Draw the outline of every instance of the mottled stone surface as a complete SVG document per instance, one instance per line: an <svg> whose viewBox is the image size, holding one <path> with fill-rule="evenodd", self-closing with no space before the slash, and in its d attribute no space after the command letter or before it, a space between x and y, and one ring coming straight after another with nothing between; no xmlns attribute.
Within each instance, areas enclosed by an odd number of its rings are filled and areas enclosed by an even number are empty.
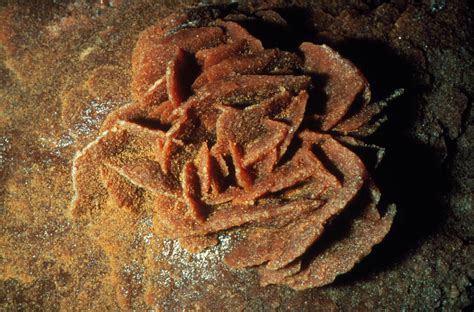
<svg viewBox="0 0 474 312"><path fill-rule="evenodd" d="M302 40L328 44L358 66L371 84L373 100L382 99L399 87L406 88L406 94L390 106L388 120L369 142L386 147L386 155L376 174L376 181L383 191L382 201L397 203L398 213L388 239L351 272L325 288L300 291L278 286L259 287L256 273L226 270L219 257L230 247L227 236L216 237L221 243L214 248L192 256L169 240L158 247L147 233L151 222L144 215L132 221L128 214L102 213L101 228L71 222L68 205L73 195L70 174L72 156L95 137L103 119L110 111L131 101L128 91L131 53L140 32L185 3L170 1L153 4L143 1L104 1L93 3L68 1L58 4L27 4L20 2L0 6L0 25L0 112L1 250L1 309L12 310L28 309L65 310L118 309L113 271L129 284L133 307L141 311L153 305L164 310L225 308L257 311L284 310L424 309L459 310L473 304L473 257L472 164L472 68L472 7L465 1L363 1L350 3L319 1L309 4L304 1L294 1L295 7L279 1L247 7L280 7L293 32L283 29L262 41L265 47L283 46L293 50ZM149 263L152 259L169 259L178 264L174 273L165 265L145 272L139 263ZM117 267L105 255L111 251L129 260L125 266ZM120 234L132 227L139 229L134 237ZM277 19L272 14L258 13L268 19ZM123 241L134 248L123 250ZM143 289L154 289L143 296ZM170 288L171 281L180 281Z"/></svg>

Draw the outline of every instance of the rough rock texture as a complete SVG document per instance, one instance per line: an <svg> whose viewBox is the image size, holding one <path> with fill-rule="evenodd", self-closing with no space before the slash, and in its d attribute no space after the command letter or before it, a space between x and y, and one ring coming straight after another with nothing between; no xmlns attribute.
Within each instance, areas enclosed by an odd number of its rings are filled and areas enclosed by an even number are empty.
<svg viewBox="0 0 474 312"><path fill-rule="evenodd" d="M229 270L220 260L232 247L231 242L240 239L222 235L191 242L156 241L150 230L150 216L139 214L133 219L128 211L118 212L108 203L98 203L107 207L97 217L97 224L71 223L68 206L73 194L70 176L71 158L97 135L100 125L109 112L130 102L129 86L132 50L141 31L185 3L170 1L158 4L136 1L68 2L58 4L3 4L0 13L0 87L1 244L1 279L0 302L5 310L38 309L117 310L122 303L140 310L152 307L163 310L200 309L281 310L428 309L451 310L472 309L473 252L472 171L472 72L472 7L465 1L364 1L351 3L317 1L310 4L303 1L242 5L247 11L276 7L287 22L263 9L254 14L282 25L261 42L265 48L281 47L294 51L303 40L333 47L360 68L371 85L373 100L383 99L398 87L406 88L406 94L388 107L388 120L368 141L386 148L386 154L374 178L384 194L382 202L396 202L398 213L388 239L350 273L342 276L332 285L319 289L295 291L279 286L259 287L257 272ZM189 253L180 246L209 246L218 242L216 246L195 254ZM130 194L140 195L124 181L122 188ZM120 261L111 261L106 254L115 254ZM100 174L106 176L114 173L104 169ZM340 215L346 219L354 219L354 215ZM298 270L297 262L288 271Z"/></svg>

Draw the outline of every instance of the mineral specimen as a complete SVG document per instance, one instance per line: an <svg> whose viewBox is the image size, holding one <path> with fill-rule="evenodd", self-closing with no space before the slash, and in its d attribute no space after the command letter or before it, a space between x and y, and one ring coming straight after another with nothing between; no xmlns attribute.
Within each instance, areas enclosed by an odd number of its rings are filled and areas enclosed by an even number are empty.
<svg viewBox="0 0 474 312"><path fill-rule="evenodd" d="M214 235L226 231L239 232L240 237L223 261L234 269L258 266L262 284L284 284L296 289L316 287L331 283L336 276L349 270L368 253L389 231L395 212L391 206L382 218L377 208L380 194L362 160L346 145L374 130L373 118L380 112L380 105L371 103L369 86L361 71L328 46L305 42L294 52L265 48L260 40L249 33L239 22L252 18L215 9L201 8L169 16L141 33L132 57L132 102L111 112L103 124L100 135L75 156L72 170L75 194L71 207L75 218L93 218L108 197L112 199L117 209L126 209L131 215L152 211L154 233L164 239L176 239L188 250L196 252L218 243ZM342 213L351 210L350 225L339 238L318 246L320 240ZM316 91L324 93L324 97L314 97Z"/></svg>

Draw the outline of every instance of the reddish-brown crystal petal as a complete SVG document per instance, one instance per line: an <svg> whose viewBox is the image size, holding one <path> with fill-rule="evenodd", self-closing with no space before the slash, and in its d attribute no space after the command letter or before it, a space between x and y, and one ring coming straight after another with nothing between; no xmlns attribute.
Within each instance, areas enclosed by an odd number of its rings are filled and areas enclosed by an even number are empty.
<svg viewBox="0 0 474 312"><path fill-rule="evenodd" d="M370 253L374 245L378 244L387 234L392 224L395 213L395 209L392 207L383 218L374 218L374 214L378 214L375 208L371 206L363 212L363 214L351 222L353 222L349 232L345 238L334 243L311 261L308 267L300 272L285 279L284 283L295 289L303 289L322 286L332 282L339 275L348 271L363 258Z"/></svg>
<svg viewBox="0 0 474 312"><path fill-rule="evenodd" d="M198 51L195 55L196 59L201 66L205 70L210 67L217 64L226 59L233 56L240 55L244 53L248 50L248 45L246 40L242 40L231 43L224 44L213 48L205 49Z"/></svg>
<svg viewBox="0 0 474 312"><path fill-rule="evenodd" d="M211 158L207 144L208 143L204 143L199 150L197 155L195 159L195 166L197 167L200 183L201 196L204 196L208 194L210 190L211 186L211 181L212 177L211 172Z"/></svg>
<svg viewBox="0 0 474 312"><path fill-rule="evenodd" d="M328 130L332 128L343 119L346 114L358 95L362 95L364 101L363 106L367 103L370 98L370 93L366 79L360 71L350 62L342 57L332 49L325 45L317 45L305 42L301 45L300 49L304 53L305 59L304 70L308 73L319 75L327 79L324 88L327 97L326 110L322 117L321 129Z"/></svg>
<svg viewBox="0 0 474 312"><path fill-rule="evenodd" d="M184 166L182 170L180 178L181 182L181 186L183 193L183 198L188 208L189 215L193 217L196 220L200 222L204 221L206 217L206 214L204 210L203 204L200 199L200 188L198 174L196 168L192 162L187 162Z"/></svg>
<svg viewBox="0 0 474 312"><path fill-rule="evenodd" d="M164 33L162 27L159 25L155 25L147 28L140 33L138 37L137 43L133 52L132 57L132 72L134 73L138 70L137 66L143 62L143 58L146 53L142 50L147 49L151 49L159 43L159 40L161 40Z"/></svg>
<svg viewBox="0 0 474 312"><path fill-rule="evenodd" d="M162 170L165 175L170 173L172 163L173 153L175 153L181 144L179 143L175 140L171 138L167 138L163 141L163 145L162 143L158 142L157 147L158 147L157 151L156 158L155 158L160 165L161 170Z"/></svg>
<svg viewBox="0 0 474 312"><path fill-rule="evenodd" d="M172 197L176 197L180 195L180 191L178 186L162 172L161 167L158 163L147 159L139 159L135 160L130 160L125 163L118 165L110 163L106 163L106 166L115 171L119 174L127 179L136 186L143 188L155 193Z"/></svg>
<svg viewBox="0 0 474 312"><path fill-rule="evenodd" d="M234 165L237 184L244 189L247 190L251 188L253 184L253 178L250 172L243 163L243 155L241 147L236 143L229 141L229 151Z"/></svg>
<svg viewBox="0 0 474 312"><path fill-rule="evenodd" d="M269 119L265 119L262 123L268 131L267 135L259 137L254 141L249 143L245 150L249 151L245 154L243 162L245 166L250 166L261 160L266 156L272 152L278 150L279 152L279 147L283 141L287 138L289 131L289 126L281 122L276 121ZM271 164L268 164L270 168L267 169L273 169L275 163ZM279 158L275 158L274 161L276 162Z"/></svg>
<svg viewBox="0 0 474 312"><path fill-rule="evenodd" d="M196 94L202 96L213 94L217 98L225 99L230 97L234 103L238 103L250 97L256 101L260 101L284 90L286 90L294 94L296 94L302 90L308 88L311 82L311 78L307 76L281 75L282 76L260 75L240 75L231 78L233 79L226 79L211 82L199 89L195 90Z"/></svg>
<svg viewBox="0 0 474 312"><path fill-rule="evenodd" d="M165 75L168 64L175 56L178 50L178 47L172 46L159 45L153 48L149 48L147 54L140 58L140 63L133 66L135 69L132 78L131 88L134 99L140 101L145 99L147 103L159 103L166 95L166 86ZM136 50L142 48L137 45ZM143 43L144 46L149 43Z"/></svg>
<svg viewBox="0 0 474 312"><path fill-rule="evenodd" d="M235 56L228 58L213 66L208 68L197 78L193 84L193 89L198 89L209 82L218 80L237 74L241 74L252 75L265 73L265 69L277 55L277 50L265 50L254 55L242 56Z"/></svg>
<svg viewBox="0 0 474 312"><path fill-rule="evenodd" d="M308 95L306 91L301 91L298 95L294 97L286 110L280 115L275 116L280 120L283 120L289 123L290 126L288 130L288 133L285 139L279 147L277 155L277 160L279 160L285 153L301 123L304 117L304 115L308 98Z"/></svg>
<svg viewBox="0 0 474 312"><path fill-rule="evenodd" d="M254 52L261 51L264 49L262 44L260 40L256 39L254 36L250 35L248 31L238 24L234 22L230 21L218 21L217 24L221 26L225 29L227 35L233 42L237 42L243 40L247 41L250 47Z"/></svg>
<svg viewBox="0 0 474 312"><path fill-rule="evenodd" d="M215 162L213 158L210 153L207 143L203 143L194 161L197 168L200 182L201 190L201 196L206 197L210 192L212 188L212 193L218 193L220 190L220 185L215 166L216 166Z"/></svg>

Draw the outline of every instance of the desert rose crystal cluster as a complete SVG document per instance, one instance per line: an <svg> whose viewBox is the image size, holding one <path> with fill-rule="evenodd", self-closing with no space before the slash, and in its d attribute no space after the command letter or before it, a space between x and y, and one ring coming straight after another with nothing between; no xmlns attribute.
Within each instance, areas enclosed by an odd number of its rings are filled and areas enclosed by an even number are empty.
<svg viewBox="0 0 474 312"><path fill-rule="evenodd" d="M392 206L382 217L377 208L380 195L363 161L349 146L361 143L359 139L374 129L373 119L380 111L380 105L370 103L369 85L363 75L354 65L328 46L303 42L295 52L264 48L261 41L244 28L242 22L258 17L215 9L200 8L169 16L140 34L132 59L132 102L110 113L103 124L100 135L76 155L72 169L75 194L71 205L75 218L92 217L106 198L114 201L117 209L127 209L132 215L151 210L153 215L153 231L162 238L179 240L180 244L193 253L217 244L216 234L226 231L239 232L233 247L223 260L231 268L258 267L261 284L284 284L296 289L315 287L330 283L340 274L348 271L380 242L390 229L395 212ZM339 233L330 233L341 216L347 223ZM277 12L269 11L258 15L276 18Z"/></svg>

